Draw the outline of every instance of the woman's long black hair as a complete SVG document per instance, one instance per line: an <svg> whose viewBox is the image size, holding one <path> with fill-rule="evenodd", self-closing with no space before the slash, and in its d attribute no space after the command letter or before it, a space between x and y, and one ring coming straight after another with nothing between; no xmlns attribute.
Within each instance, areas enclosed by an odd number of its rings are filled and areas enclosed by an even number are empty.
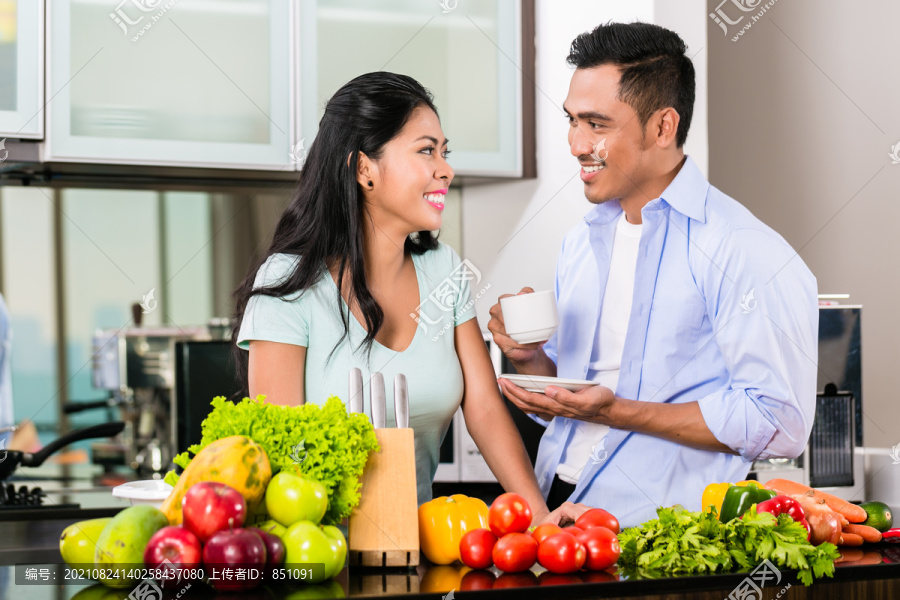
<svg viewBox="0 0 900 600"><path fill-rule="evenodd" d="M248 353L238 348L236 344L248 301L255 293L276 297L289 297L313 286L332 265L338 266L336 303L341 309L344 332L341 340L348 336L351 314L343 310L342 295L345 273L349 268L350 280L349 300L358 305L365 319L367 334L361 345L368 352L383 323L384 313L372 295L366 282L363 232L366 209L363 191L357 180L357 169L360 151L375 161L381 157L384 145L399 134L417 107L428 107L437 114L431 93L412 77L382 71L361 75L340 88L328 102L315 139L308 151L293 198L279 220L272 242L266 254L257 260L234 293L236 307L233 321L232 340L239 381L244 392L248 392ZM300 256L294 272L278 286L254 289L254 283L259 269L269 256L278 252ZM408 236L405 242L405 252L420 254L437 247L437 239L427 230Z"/></svg>

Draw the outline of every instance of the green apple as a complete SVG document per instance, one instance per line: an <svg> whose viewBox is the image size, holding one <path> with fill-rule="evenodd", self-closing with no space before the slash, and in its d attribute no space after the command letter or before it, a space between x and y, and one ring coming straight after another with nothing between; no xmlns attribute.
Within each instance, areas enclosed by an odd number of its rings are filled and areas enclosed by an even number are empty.
<svg viewBox="0 0 900 600"><path fill-rule="evenodd" d="M274 520L272 519L254 525L252 526L275 535L281 539L286 531L286 527Z"/></svg>
<svg viewBox="0 0 900 600"><path fill-rule="evenodd" d="M283 526L288 527L299 521L311 521L318 524L326 512L328 497L326 488L319 482L308 478L281 471L271 479L266 490L265 498L266 508L269 516Z"/></svg>
<svg viewBox="0 0 900 600"><path fill-rule="evenodd" d="M324 564L324 571L320 568L314 568L313 577L307 581L311 583L318 583L335 576L343 569L347 555L347 546L345 538L339 529L333 526L320 526L310 521L299 521L288 527L282 539L286 548L285 569L302 568L301 565Z"/></svg>

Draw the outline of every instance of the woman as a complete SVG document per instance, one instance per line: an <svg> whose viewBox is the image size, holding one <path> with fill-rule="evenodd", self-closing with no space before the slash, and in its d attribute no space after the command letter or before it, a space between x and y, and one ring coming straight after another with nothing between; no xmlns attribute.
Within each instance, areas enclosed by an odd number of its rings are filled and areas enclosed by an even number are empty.
<svg viewBox="0 0 900 600"><path fill-rule="evenodd" d="M339 89L327 104L316 139L310 147L295 196L281 218L264 262L254 267L236 292L236 340L240 348L249 350L249 392L279 404L323 403L331 395L346 396L350 368L361 368L366 382L372 372L382 372L391 399L394 374L404 373L409 381L410 425L414 430L419 504L429 500L441 442L456 409L462 404L468 430L504 489L519 492L531 505L537 523L549 515L520 437L502 401L470 297L469 280L458 255L431 234L442 226L443 201L454 174L446 159L449 152L430 93L411 77L378 71L358 77ZM393 424L393 402L387 402L387 423Z"/></svg>

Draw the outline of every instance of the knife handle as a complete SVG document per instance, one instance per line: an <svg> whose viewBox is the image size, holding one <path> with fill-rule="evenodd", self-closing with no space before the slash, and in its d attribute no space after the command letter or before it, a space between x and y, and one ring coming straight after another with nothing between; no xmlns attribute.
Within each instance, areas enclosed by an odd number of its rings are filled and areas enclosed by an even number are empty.
<svg viewBox="0 0 900 600"><path fill-rule="evenodd" d="M370 394L373 426L377 429L386 427L386 419L385 388L383 375L378 371L372 374L370 382Z"/></svg>
<svg viewBox="0 0 900 600"><path fill-rule="evenodd" d="M361 370L358 368L351 368L349 375L349 386L348 409L349 413L364 413L363 379Z"/></svg>
<svg viewBox="0 0 900 600"><path fill-rule="evenodd" d="M408 386L407 380L404 374L400 373L395 376L394 384L395 420L397 428L409 428L409 409Z"/></svg>

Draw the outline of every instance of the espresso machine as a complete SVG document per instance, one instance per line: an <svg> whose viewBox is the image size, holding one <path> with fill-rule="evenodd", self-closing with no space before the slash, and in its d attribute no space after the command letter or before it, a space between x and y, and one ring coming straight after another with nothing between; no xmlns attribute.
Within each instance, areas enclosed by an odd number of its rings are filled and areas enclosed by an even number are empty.
<svg viewBox="0 0 900 600"><path fill-rule="evenodd" d="M137 327L98 330L93 337L92 384L96 389L108 391L109 396L106 400L67 404L63 410L69 413L102 408L118 411L118 418L126 423L123 432L111 441L98 441L91 444L92 461L110 470L118 466L128 466L142 476L157 476L171 468L171 460L177 452L175 388L175 349L178 342L206 340L224 336L228 326L217 320L209 326L181 327Z"/></svg>

